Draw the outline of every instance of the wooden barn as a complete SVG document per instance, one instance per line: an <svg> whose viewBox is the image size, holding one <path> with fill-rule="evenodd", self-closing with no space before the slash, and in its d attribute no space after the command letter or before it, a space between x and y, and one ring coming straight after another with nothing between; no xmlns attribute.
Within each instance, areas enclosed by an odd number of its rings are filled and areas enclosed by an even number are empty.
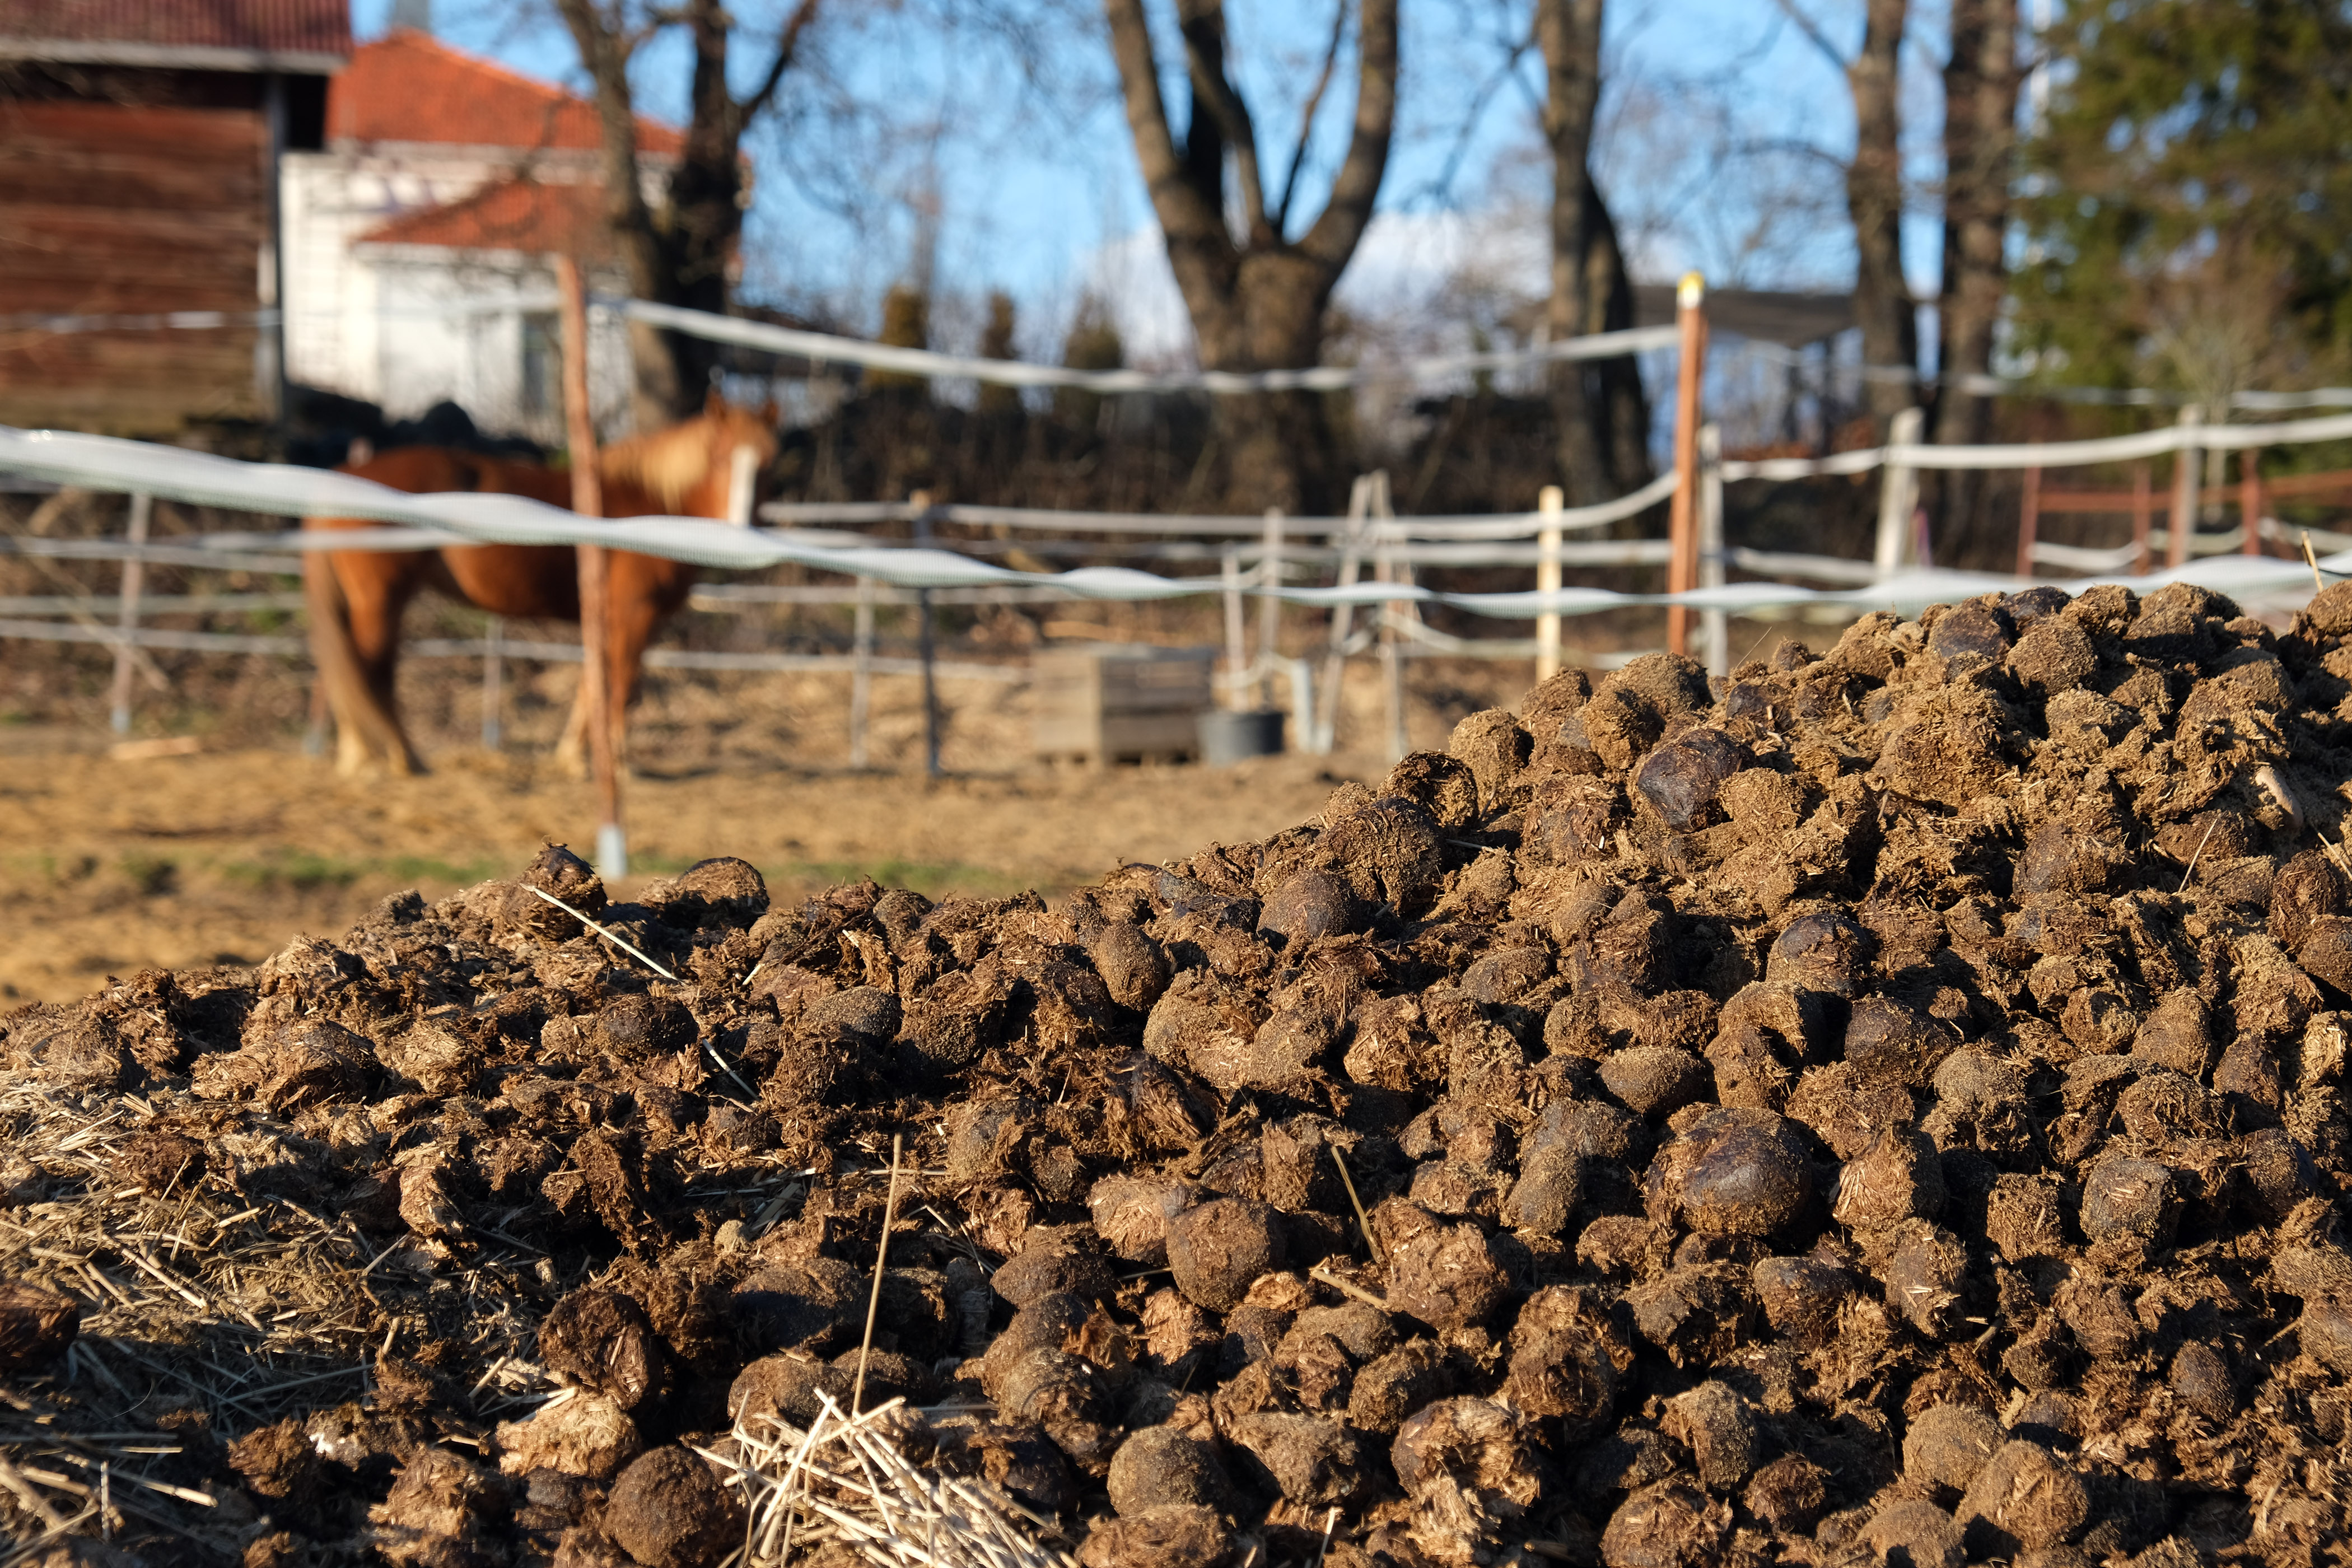
<svg viewBox="0 0 2352 1568"><path fill-rule="evenodd" d="M283 155L323 145L328 82L351 56L348 0L7 0L0 5L0 423L167 437L204 425L270 418L281 394L281 343L269 314L281 296L277 191ZM173 315L189 324L176 326L104 320Z"/></svg>

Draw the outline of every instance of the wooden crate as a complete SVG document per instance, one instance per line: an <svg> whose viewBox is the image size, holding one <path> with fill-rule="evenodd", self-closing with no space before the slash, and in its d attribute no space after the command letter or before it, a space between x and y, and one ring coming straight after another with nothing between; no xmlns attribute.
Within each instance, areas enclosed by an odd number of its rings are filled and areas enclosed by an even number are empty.
<svg viewBox="0 0 2352 1568"><path fill-rule="evenodd" d="M1087 644L1043 649L1032 658L1032 690L1036 703L1035 749L1040 755L1082 757L1099 766L1120 760L1190 756L1198 750L1197 715L1213 706L1211 671L1218 652L1213 648L1171 648L1132 644Z"/></svg>

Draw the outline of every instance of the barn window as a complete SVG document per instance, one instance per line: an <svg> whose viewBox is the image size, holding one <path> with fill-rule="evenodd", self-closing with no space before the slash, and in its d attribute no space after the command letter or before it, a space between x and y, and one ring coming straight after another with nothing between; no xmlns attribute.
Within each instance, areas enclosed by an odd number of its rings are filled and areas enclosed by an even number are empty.
<svg viewBox="0 0 2352 1568"><path fill-rule="evenodd" d="M558 319L554 312L525 313L521 319L521 402L525 417L541 417L556 412L560 405L560 385L562 350Z"/></svg>

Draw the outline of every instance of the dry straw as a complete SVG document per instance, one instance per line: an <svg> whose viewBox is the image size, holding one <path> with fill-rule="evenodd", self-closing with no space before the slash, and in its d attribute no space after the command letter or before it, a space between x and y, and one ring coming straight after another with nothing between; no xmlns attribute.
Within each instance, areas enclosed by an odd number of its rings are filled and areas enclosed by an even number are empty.
<svg viewBox="0 0 2352 1568"><path fill-rule="evenodd" d="M60 1361L0 1385L0 1491L34 1534L0 1553L0 1568L59 1538L163 1532L227 1561L241 1555L247 1533L225 1518L217 1489L173 1479L181 1443L153 1425L157 1411L201 1410L225 1436L364 1395L378 1348L397 1332L467 1342L487 1366L484 1415L529 1403L545 1381L530 1360L536 1260L470 1243L460 1289L439 1289L425 1259L387 1267L346 1216L324 1217L283 1194L302 1189L292 1167L299 1142L260 1113L234 1114L205 1137L214 1169L197 1176L184 1169L152 1193L124 1174L132 1140L159 1121L219 1120L223 1107L171 1092L145 1096L48 1086L15 1073L0 1079L0 1139L11 1203L0 1215L0 1276L58 1290L80 1302L80 1332Z"/></svg>
<svg viewBox="0 0 2352 1568"><path fill-rule="evenodd" d="M949 1476L908 1460L898 1443L919 1421L896 1398L853 1419L825 1394L820 1409L805 1431L772 1415L740 1419L727 1442L702 1454L742 1498L747 1510L746 1535L732 1568L776 1568L814 1556L816 1548L837 1542L879 1568L1077 1568L1076 1558L1045 1542L1055 1527L982 1479Z"/></svg>

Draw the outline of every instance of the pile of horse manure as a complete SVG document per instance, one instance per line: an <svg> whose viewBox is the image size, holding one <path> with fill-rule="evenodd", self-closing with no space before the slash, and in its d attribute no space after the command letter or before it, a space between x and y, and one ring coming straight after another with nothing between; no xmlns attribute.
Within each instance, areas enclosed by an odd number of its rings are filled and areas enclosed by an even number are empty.
<svg viewBox="0 0 2352 1568"><path fill-rule="evenodd" d="M746 863L711 859L621 904L566 850L432 907L403 894L333 942L301 939L256 969L142 973L82 1003L10 1015L0 1091L0 1510L54 1560L670 1568L918 1562L1181 1568L1283 1564L2191 1564L2341 1562L2352 1505L2352 1268L2341 1208L2352 1144L2342 1085L2352 1024L2352 872L2338 857L2352 770L2352 584L2327 588L2283 635L2201 590L2031 592L1859 623L1823 657L1788 642L1716 685L1675 656L1552 680L1271 839L1119 871L1066 900L926 899L862 882L782 910Z"/></svg>

